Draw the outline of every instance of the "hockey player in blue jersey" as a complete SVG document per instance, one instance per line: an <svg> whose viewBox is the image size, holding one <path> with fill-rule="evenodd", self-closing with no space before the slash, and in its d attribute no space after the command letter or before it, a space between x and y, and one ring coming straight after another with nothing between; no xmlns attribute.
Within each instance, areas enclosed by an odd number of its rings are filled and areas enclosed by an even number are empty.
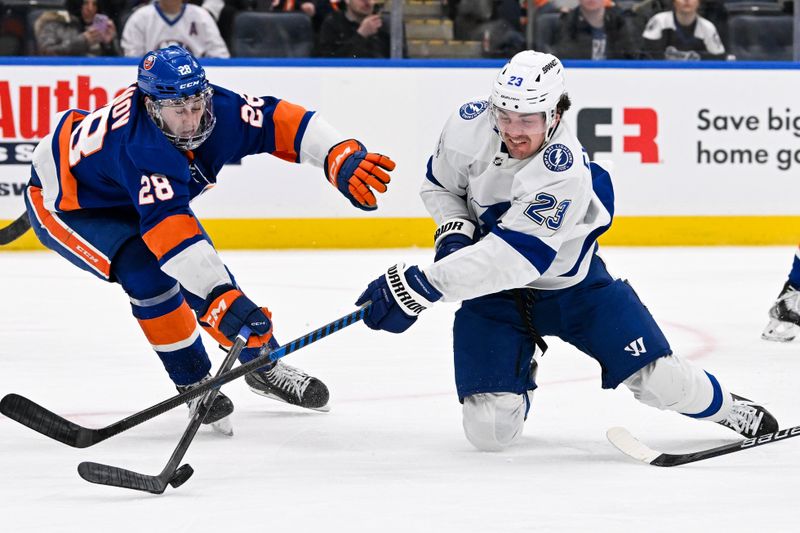
<svg viewBox="0 0 800 533"><path fill-rule="evenodd" d="M775 302L769 311L770 320L762 334L762 339L780 342L790 342L800 337L800 245L796 251L789 277Z"/></svg>
<svg viewBox="0 0 800 533"><path fill-rule="evenodd" d="M357 209L376 210L375 192L385 192L394 163L386 156L368 152L361 142L343 137L318 114L278 98L241 95L209 83L198 61L182 47L172 46L145 54L139 65L137 81L108 105L94 111L70 110L62 115L55 130L36 146L25 202L34 231L44 245L103 280L120 284L130 299L132 312L178 390L186 390L208 378L211 364L200 337L200 325L223 346L228 346L245 324L254 332L240 358L243 363L254 358L263 344L277 345L272 335L271 313L245 296L190 208L190 201L214 185L224 164L252 154L267 153L290 162L309 163L323 168L326 177ZM246 376L246 382L254 392L306 408L327 411L329 392L323 382L280 361ZM234 410L231 400L220 393L205 421L224 433L232 433L228 415Z"/></svg>
<svg viewBox="0 0 800 533"><path fill-rule="evenodd" d="M437 224L434 263L423 268L398 264L369 284L356 303L374 302L365 322L370 328L400 333L412 326L420 313L438 301L462 301L453 325L455 376L458 396L463 405L463 426L467 439L480 450L500 450L519 437L532 402L540 356L546 347L542 337L557 335L600 363L603 388L614 388L624 383L641 403L725 425L748 438L777 430L777 420L761 406L728 392L713 375L674 354L654 319L627 282L611 277L598 253L597 238L611 226L614 212L614 196L609 171L588 159L578 140L561 119L570 106L561 62L553 55L526 50L514 56L497 75L489 99L465 103L446 123L430 161L420 195Z"/></svg>

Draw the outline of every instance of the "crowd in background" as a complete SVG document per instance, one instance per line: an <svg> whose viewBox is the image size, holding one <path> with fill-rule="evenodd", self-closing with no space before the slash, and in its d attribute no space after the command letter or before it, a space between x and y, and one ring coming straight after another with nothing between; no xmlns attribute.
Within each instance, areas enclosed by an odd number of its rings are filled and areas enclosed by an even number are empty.
<svg viewBox="0 0 800 533"><path fill-rule="evenodd" d="M237 55L232 43L236 29L236 17L243 12L271 12L294 13L308 19L313 36L306 55L314 57L389 58L391 41L387 10L375 0L152 0L39 0L35 6L17 0L7 5L0 0L3 9L0 24L0 55L123 56L139 57L148 50L174 43L182 44L197 56L226 58ZM527 13L527 0L440 0L442 18L452 20L455 40L483 41L482 57L508 57L523 49L534 48L553 53L563 59L667 59L676 60L735 59L728 45L728 16L731 6L742 6L739 0L535 0L534 13ZM773 0L776 14L789 12L794 3ZM548 24L528 24L529 17Z"/></svg>

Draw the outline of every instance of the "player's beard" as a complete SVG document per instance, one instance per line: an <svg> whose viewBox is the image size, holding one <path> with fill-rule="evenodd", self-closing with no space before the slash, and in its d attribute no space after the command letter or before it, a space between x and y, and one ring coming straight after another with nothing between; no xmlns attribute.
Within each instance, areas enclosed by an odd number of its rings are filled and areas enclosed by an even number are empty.
<svg viewBox="0 0 800 533"><path fill-rule="evenodd" d="M515 159L525 159L534 155L540 148L544 140L544 134L538 135L535 137L542 137L537 141L528 135L511 135L506 133L502 133L503 140L510 155Z"/></svg>

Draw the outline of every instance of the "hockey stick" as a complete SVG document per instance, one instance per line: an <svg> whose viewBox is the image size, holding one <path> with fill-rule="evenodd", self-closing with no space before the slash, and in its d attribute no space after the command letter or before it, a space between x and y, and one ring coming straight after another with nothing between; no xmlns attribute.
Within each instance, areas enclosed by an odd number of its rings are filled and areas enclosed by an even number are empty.
<svg viewBox="0 0 800 533"><path fill-rule="evenodd" d="M190 478L194 471L188 463L179 466L184 456L212 405L219 391L218 387L209 391L205 394L191 417L188 425L182 437L165 466L159 474L154 476L139 473L113 466L91 462L81 462L78 467L79 474L83 479L92 483L144 491L156 494L162 494L168 485L177 488ZM230 370L248 341L252 331L245 325L239 333L218 371L215 378Z"/></svg>
<svg viewBox="0 0 800 533"><path fill-rule="evenodd" d="M26 211L10 224L6 227L0 228L0 245L7 245L20 237L31 228L31 224L28 215L27 211Z"/></svg>
<svg viewBox="0 0 800 533"><path fill-rule="evenodd" d="M623 453L634 459L650 465L665 467L677 466L750 449L800 435L800 426L796 426L757 437L746 439L717 447L683 454L676 454L662 453L647 446L634 437L627 429L620 427L611 428L607 432L607 438L613 445Z"/></svg>
<svg viewBox="0 0 800 533"><path fill-rule="evenodd" d="M0 413L50 438L76 448L84 448L92 446L166 412L227 383L298 350L363 319L372 304L368 303L357 310L288 343L271 352L263 353L256 358L202 384L195 388L177 395L103 428L87 428L74 423L20 395L8 394L0 402Z"/></svg>

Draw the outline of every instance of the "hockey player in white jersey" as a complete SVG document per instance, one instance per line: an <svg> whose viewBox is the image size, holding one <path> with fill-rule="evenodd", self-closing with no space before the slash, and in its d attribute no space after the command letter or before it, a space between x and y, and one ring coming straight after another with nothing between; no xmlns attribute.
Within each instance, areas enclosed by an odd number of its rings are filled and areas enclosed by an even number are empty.
<svg viewBox="0 0 800 533"><path fill-rule="evenodd" d="M795 253L792 267L787 280L782 290L769 312L770 321L762 333L762 339L780 342L790 342L800 337L800 245Z"/></svg>
<svg viewBox="0 0 800 533"><path fill-rule="evenodd" d="M179 45L191 52L196 57L230 58L230 54L214 19L205 7L217 9L215 5L202 7L179 0L158 0L150 4L142 6L131 13L123 29L121 37L121 46L126 57L141 57L148 51L162 48L172 45Z"/></svg>
<svg viewBox="0 0 800 533"><path fill-rule="evenodd" d="M539 357L546 346L541 337L558 336L600 363L603 388L614 388L623 382L639 401L651 406L719 423L749 438L778 430L777 420L762 407L727 391L713 375L674 354L654 319L627 282L610 276L597 252L597 238L611 226L614 212L614 194L608 170L590 161L576 137L561 120L570 105L561 62L554 55L528 51L515 55L496 77L489 99L466 103L447 121L429 164L420 196L437 224L434 263L424 267L395 265L369 285L356 303L374 302L365 322L371 328L398 333L410 328L420 313L438 301L463 301L454 321L454 355L457 393L463 405L463 426L467 439L480 450L500 450L519 437L531 406Z"/></svg>

